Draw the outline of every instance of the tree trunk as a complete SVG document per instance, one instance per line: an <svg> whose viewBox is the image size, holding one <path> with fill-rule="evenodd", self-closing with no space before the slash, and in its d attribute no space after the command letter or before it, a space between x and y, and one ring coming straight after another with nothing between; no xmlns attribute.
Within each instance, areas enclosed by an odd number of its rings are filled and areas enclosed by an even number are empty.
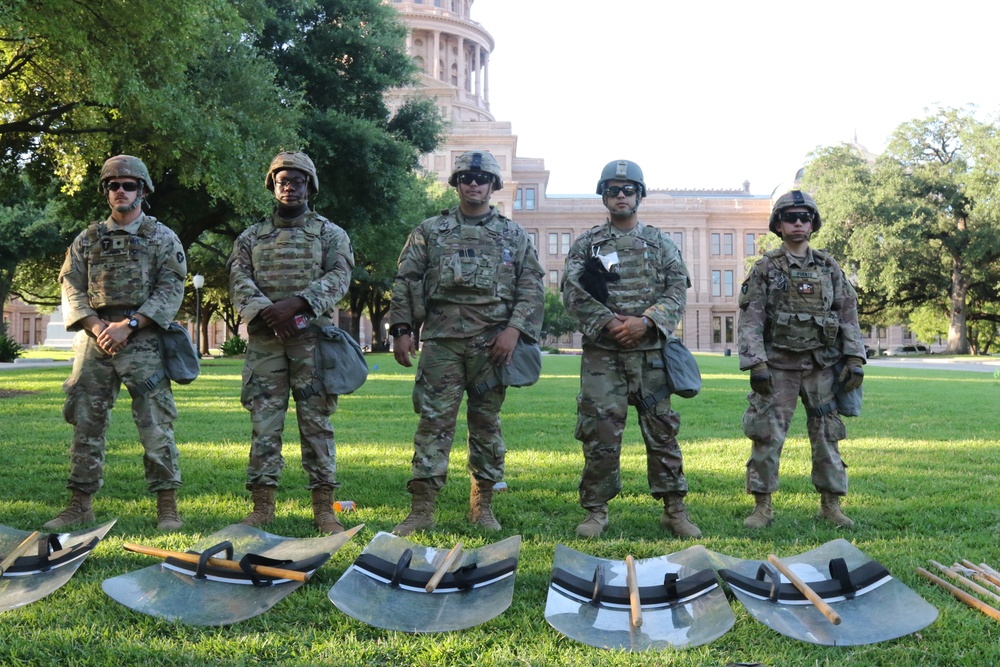
<svg viewBox="0 0 1000 667"><path fill-rule="evenodd" d="M946 353L951 354L970 354L970 347L968 338L967 305L968 280L965 275L963 263L960 258L953 258L952 285L950 296L950 312L948 338Z"/></svg>

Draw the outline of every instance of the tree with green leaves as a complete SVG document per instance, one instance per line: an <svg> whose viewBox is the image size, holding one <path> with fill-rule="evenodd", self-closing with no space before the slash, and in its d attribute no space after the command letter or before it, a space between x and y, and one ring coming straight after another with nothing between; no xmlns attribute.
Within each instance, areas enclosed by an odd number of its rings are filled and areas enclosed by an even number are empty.
<svg viewBox="0 0 1000 667"><path fill-rule="evenodd" d="M943 108L930 111L927 116L899 125L885 153L871 166L846 147L821 149L807 168L804 185L815 193L825 221L818 239L844 260L858 285L862 314L882 323L905 321L910 313L921 307L935 307L948 318L947 353L966 354L982 346L969 338L969 322L995 322L1000 280L1000 207L996 201L1000 186L1000 128L995 124L977 119L972 109Z"/></svg>
<svg viewBox="0 0 1000 667"><path fill-rule="evenodd" d="M556 341L565 334L576 332L578 321L567 313L560 292L555 289L547 289L545 293L544 308L544 316L541 331L543 338L543 342Z"/></svg>

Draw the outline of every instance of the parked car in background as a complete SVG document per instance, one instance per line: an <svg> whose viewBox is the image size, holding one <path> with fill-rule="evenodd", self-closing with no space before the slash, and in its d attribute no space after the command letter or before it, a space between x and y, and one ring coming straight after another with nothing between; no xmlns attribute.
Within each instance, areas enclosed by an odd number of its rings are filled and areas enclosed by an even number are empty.
<svg viewBox="0 0 1000 667"><path fill-rule="evenodd" d="M885 356L906 356L930 354L932 353L928 347L924 345L907 345L890 349L885 352Z"/></svg>

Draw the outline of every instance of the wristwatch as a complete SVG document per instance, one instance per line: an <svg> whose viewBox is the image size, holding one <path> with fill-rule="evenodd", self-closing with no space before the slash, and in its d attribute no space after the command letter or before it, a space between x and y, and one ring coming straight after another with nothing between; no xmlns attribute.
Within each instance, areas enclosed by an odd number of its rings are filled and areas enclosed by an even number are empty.
<svg viewBox="0 0 1000 667"><path fill-rule="evenodd" d="M389 334L394 338L405 335L411 335L411 327L407 324L397 324L392 326L389 330Z"/></svg>
<svg viewBox="0 0 1000 667"><path fill-rule="evenodd" d="M643 315L641 318L647 329L653 328L654 324L651 319L647 316Z"/></svg>
<svg viewBox="0 0 1000 667"><path fill-rule="evenodd" d="M136 317L133 316L129 319L128 324L129 328L135 331L139 329L140 324Z"/></svg>

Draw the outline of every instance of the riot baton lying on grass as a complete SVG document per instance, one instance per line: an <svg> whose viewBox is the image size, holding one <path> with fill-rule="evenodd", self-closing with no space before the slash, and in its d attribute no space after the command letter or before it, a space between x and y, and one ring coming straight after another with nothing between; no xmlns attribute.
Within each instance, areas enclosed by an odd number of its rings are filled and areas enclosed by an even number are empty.
<svg viewBox="0 0 1000 667"><path fill-rule="evenodd" d="M947 591L960 600L970 606L999 621L1000 621L1000 610L997 609L983 602L977 598L940 578L923 568L917 567L916 572L930 581Z"/></svg>
<svg viewBox="0 0 1000 667"><path fill-rule="evenodd" d="M635 563L633 556L627 555L625 559L626 569L626 582L629 592L629 597L631 612L631 621L634 627L641 627L643 622L640 595Z"/></svg>
<svg viewBox="0 0 1000 667"><path fill-rule="evenodd" d="M1000 596L993 592L979 585L965 576L954 568L949 568L938 562L930 559L929 563L946 575L964 585L973 592L986 597L991 598L996 601L1000 601Z"/></svg>
<svg viewBox="0 0 1000 667"><path fill-rule="evenodd" d="M447 572L462 555L462 543L458 542L448 553L443 559L428 582L425 586L425 590L428 594L434 592Z"/></svg>
<svg viewBox="0 0 1000 667"><path fill-rule="evenodd" d="M201 563L202 554L172 551L130 543L123 543L123 548L130 551L146 555L150 555L166 559L171 558L181 561L196 564ZM310 573L291 570L263 565L249 565L250 569L261 576L279 579L286 579L303 582L309 581ZM224 569L243 572L244 570L239 561L214 558L208 558L207 565Z"/></svg>
<svg viewBox="0 0 1000 667"><path fill-rule="evenodd" d="M838 613L799 577L793 572L774 554L768 555L768 561L784 575L828 620L835 625L840 625L842 620Z"/></svg>
<svg viewBox="0 0 1000 667"><path fill-rule="evenodd" d="M26 553L34 541L39 537L40 533L36 530L26 538L7 555L0 564L0 576L2 576L15 562L19 557Z"/></svg>
<svg viewBox="0 0 1000 667"><path fill-rule="evenodd" d="M978 576L974 578L983 580L1000 589L1000 574L984 563L977 565L964 558L961 562L964 566L978 573Z"/></svg>

